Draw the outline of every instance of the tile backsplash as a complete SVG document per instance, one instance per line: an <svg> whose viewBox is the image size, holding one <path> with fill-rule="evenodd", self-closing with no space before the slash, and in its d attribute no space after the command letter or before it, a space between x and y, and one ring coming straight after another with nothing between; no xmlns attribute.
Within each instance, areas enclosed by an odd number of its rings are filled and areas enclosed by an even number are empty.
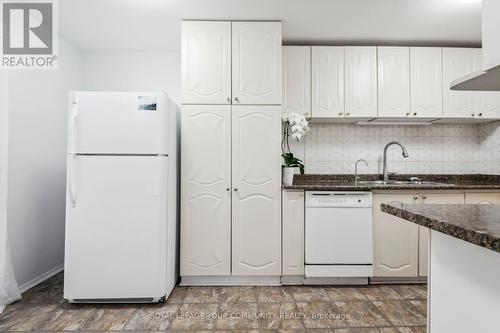
<svg viewBox="0 0 500 333"><path fill-rule="evenodd" d="M388 171L409 174L413 173L452 174L473 173L500 174L500 122L478 125L450 125L412 126L366 126L351 124L310 124L311 130L301 142L291 144L292 152L305 161L306 173L330 174L341 173L354 173L354 162L363 157L368 163L368 168L363 164L359 165L359 173L382 173L383 148L389 141L398 140L405 145L409 154L409 158L403 158L400 147L392 146L388 151Z"/></svg>

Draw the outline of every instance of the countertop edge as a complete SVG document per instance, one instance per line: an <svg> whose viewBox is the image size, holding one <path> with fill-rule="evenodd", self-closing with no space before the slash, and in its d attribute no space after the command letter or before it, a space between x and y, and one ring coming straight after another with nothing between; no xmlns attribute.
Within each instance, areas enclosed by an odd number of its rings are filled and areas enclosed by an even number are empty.
<svg viewBox="0 0 500 333"><path fill-rule="evenodd" d="M471 243L487 249L500 253L500 239L486 233L480 233L475 230L455 225L445 222L430 218L424 215L416 213L388 204L381 204L381 211L403 219L421 226L426 227L432 230L437 231L455 238Z"/></svg>

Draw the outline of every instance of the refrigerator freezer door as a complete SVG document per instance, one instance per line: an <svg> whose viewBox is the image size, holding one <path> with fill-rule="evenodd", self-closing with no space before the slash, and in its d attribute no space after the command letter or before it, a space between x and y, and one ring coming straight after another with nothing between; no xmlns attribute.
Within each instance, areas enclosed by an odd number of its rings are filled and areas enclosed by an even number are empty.
<svg viewBox="0 0 500 333"><path fill-rule="evenodd" d="M166 94L162 93L118 92L70 92L68 153L73 154L168 154L168 126L168 100Z"/></svg>
<svg viewBox="0 0 500 333"><path fill-rule="evenodd" d="M69 155L68 160L68 179L67 202L64 298L72 300L79 299L108 299L157 298L165 295L167 252L166 248L167 226L167 187L168 157L152 156L85 156Z"/></svg>

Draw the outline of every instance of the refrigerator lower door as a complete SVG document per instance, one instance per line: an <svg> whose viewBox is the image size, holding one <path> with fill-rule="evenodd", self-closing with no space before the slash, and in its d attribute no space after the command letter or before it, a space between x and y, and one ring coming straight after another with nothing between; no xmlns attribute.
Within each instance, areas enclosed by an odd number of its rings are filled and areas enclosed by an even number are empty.
<svg viewBox="0 0 500 333"><path fill-rule="evenodd" d="M88 156L68 155L68 173L66 227L64 297L71 301L100 301L105 302L120 301L154 301L166 295L166 275L167 199L167 191L168 157L150 156Z"/></svg>

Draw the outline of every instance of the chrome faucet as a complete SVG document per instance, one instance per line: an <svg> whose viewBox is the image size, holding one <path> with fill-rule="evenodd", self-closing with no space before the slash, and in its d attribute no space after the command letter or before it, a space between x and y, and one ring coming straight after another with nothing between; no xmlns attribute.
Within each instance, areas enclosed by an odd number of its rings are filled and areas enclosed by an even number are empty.
<svg viewBox="0 0 500 333"><path fill-rule="evenodd" d="M406 149L403 144L398 141L391 141L384 147L383 156L383 179L386 183L388 181L387 162L387 152L388 148L392 145L397 145L401 147L402 151L402 156L405 158L409 157L408 153Z"/></svg>
<svg viewBox="0 0 500 333"><path fill-rule="evenodd" d="M358 176L358 163L361 162L363 162L368 168L368 164L367 161L363 159L360 159L355 162L355 186L357 186L359 177Z"/></svg>

